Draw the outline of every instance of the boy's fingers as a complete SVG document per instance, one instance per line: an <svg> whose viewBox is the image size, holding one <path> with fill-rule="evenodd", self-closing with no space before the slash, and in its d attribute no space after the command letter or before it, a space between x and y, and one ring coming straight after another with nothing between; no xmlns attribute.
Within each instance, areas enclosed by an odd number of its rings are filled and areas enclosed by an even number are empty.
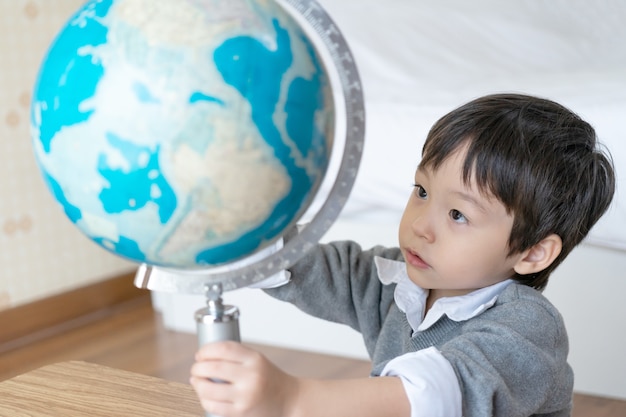
<svg viewBox="0 0 626 417"><path fill-rule="evenodd" d="M193 386L199 397L203 409L212 415L228 415L233 406L234 402L232 396L227 387L221 387L220 384L212 383L205 379L192 377L190 380L191 385Z"/></svg>
<svg viewBox="0 0 626 417"><path fill-rule="evenodd" d="M230 403L234 403L234 393L231 384L215 382L206 378L194 377L190 377L190 383L194 388L198 394L199 397L215 402Z"/></svg>
<svg viewBox="0 0 626 417"><path fill-rule="evenodd" d="M201 347L196 354L195 357L197 361L216 360L214 359L236 362L242 362L247 354L250 350L237 342L231 341L222 341L207 344Z"/></svg>
<svg viewBox="0 0 626 417"><path fill-rule="evenodd" d="M191 375L195 377L225 381L232 381L240 375L240 370L241 366L240 363L221 360L216 360L211 359L193 363L191 370Z"/></svg>

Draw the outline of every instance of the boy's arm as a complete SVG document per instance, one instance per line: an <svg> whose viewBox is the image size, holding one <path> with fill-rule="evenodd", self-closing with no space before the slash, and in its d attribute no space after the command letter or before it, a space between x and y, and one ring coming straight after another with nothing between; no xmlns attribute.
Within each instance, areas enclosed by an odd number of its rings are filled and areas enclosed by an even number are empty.
<svg viewBox="0 0 626 417"><path fill-rule="evenodd" d="M386 416L410 417L410 405L405 393L401 380L396 377L376 377L344 380L300 380L300 396L294 408L293 417L318 417L343 417L353 415L363 417L371 416L376 417Z"/></svg>
<svg viewBox="0 0 626 417"><path fill-rule="evenodd" d="M222 342L207 345L200 349L191 372L191 382L199 397L202 405L208 412L225 417L343 417L352 415L377 417L386 416L408 417L410 413L410 406L400 379L395 377L384 377L343 380L319 380L298 378L284 373L259 353L236 342ZM211 382L209 378L230 382L226 384Z"/></svg>
<svg viewBox="0 0 626 417"><path fill-rule="evenodd" d="M374 261L376 256L392 259L401 259L400 249L376 247L364 251L356 242L341 241L327 244L319 244L308 251L306 255L290 268L291 280L288 284L275 288L264 290L272 297L291 303L307 314L326 320L347 325L361 333L368 349L374 348L383 321L393 300L394 285L385 286L380 282Z"/></svg>

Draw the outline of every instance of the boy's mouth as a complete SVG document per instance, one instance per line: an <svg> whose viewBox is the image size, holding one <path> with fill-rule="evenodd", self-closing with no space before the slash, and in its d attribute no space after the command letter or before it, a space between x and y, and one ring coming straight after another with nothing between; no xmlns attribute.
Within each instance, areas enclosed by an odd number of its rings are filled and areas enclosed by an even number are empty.
<svg viewBox="0 0 626 417"><path fill-rule="evenodd" d="M430 265L425 261L421 258L417 252L407 249L405 253L405 257L406 257L405 261L410 265L417 268L424 269L430 268Z"/></svg>

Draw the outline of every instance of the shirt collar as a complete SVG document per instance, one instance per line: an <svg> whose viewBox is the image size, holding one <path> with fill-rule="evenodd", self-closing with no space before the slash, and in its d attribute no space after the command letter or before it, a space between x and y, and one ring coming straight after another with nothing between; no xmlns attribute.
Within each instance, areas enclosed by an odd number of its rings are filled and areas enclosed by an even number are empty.
<svg viewBox="0 0 626 417"><path fill-rule="evenodd" d="M414 332L422 331L428 329L444 315L457 322L468 320L482 313L494 305L498 296L512 281L511 279L506 280L461 296L439 298L424 317L426 301L429 291L418 286L411 281L406 272L406 264L402 262L379 257L375 257L374 261L378 272L379 280L386 285L395 283L394 299L398 308L406 314L409 323Z"/></svg>

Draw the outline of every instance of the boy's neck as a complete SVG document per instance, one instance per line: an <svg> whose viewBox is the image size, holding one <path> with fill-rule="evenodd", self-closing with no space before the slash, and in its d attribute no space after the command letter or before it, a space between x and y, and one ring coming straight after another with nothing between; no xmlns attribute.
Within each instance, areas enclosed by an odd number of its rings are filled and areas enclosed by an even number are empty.
<svg viewBox="0 0 626 417"><path fill-rule="evenodd" d="M424 318L426 315L430 310L437 298L435 298L434 294L433 296L434 290L430 289L428 295L426 299L424 310Z"/></svg>

